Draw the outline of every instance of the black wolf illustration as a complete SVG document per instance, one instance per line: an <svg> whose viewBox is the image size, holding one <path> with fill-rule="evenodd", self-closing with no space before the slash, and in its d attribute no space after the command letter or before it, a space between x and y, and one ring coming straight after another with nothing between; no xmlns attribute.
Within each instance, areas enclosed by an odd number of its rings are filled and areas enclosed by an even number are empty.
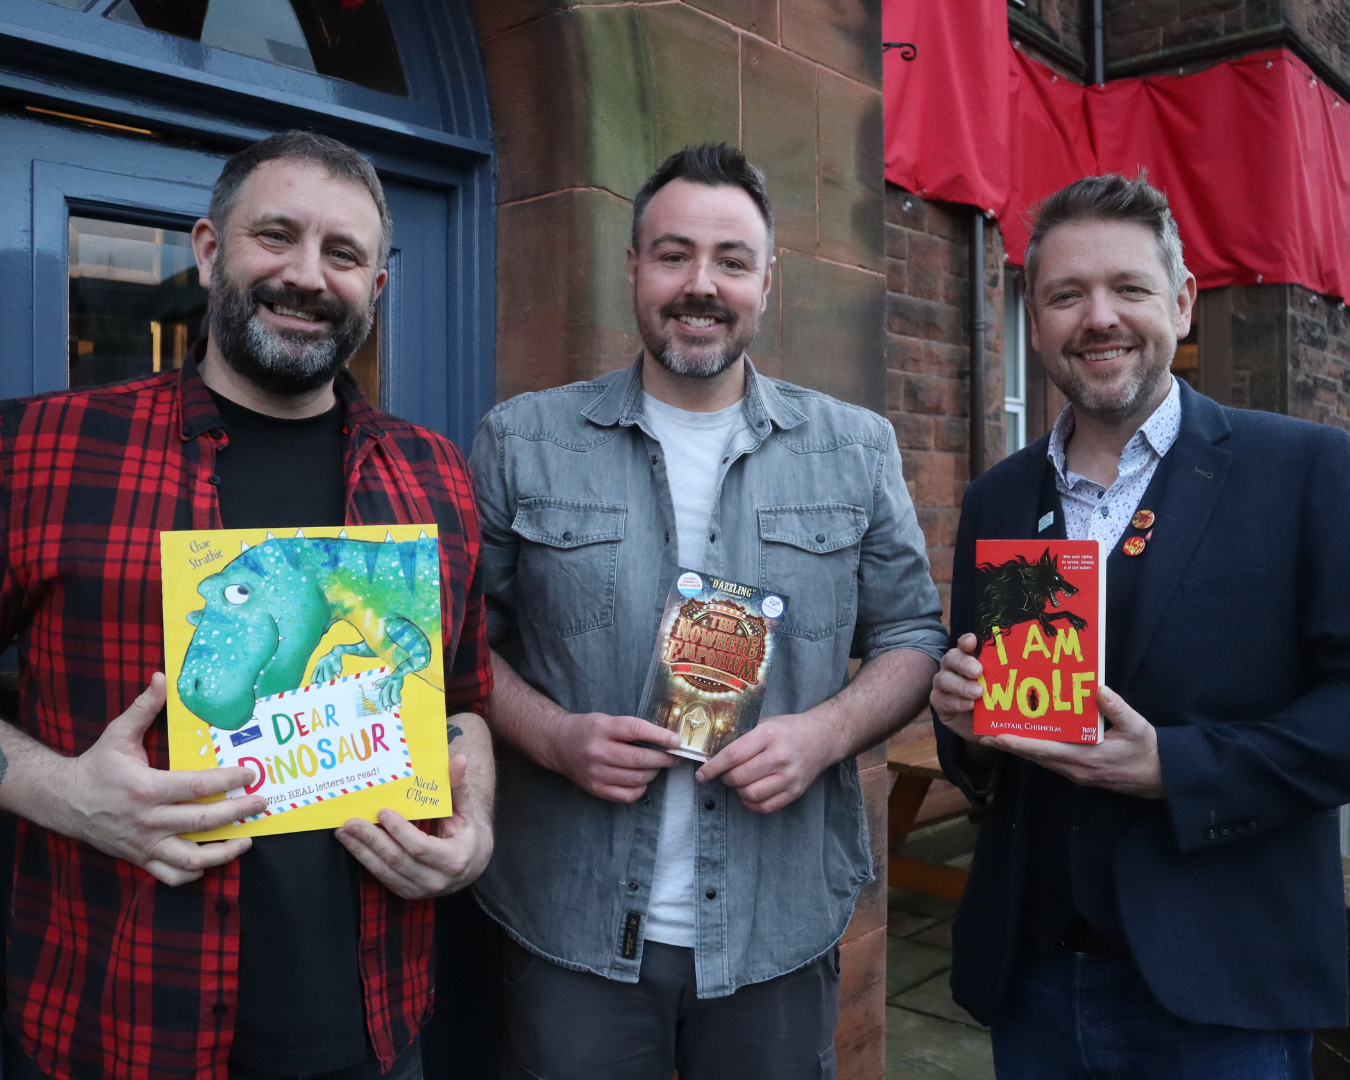
<svg viewBox="0 0 1350 1080"><path fill-rule="evenodd" d="M1076 614L1066 611L1051 613L1045 610L1047 603L1056 609L1060 606L1059 593L1067 598L1080 591L1059 573L1056 557L1051 558L1048 547L1039 560L1032 562L1022 555L1001 564L982 563L977 566L980 586L979 612L981 633L980 646L993 640L995 627L1003 636L1016 624L1034 619L1038 621L1046 637L1051 639L1057 631L1054 620L1064 620L1076 630L1084 629L1088 622Z"/></svg>

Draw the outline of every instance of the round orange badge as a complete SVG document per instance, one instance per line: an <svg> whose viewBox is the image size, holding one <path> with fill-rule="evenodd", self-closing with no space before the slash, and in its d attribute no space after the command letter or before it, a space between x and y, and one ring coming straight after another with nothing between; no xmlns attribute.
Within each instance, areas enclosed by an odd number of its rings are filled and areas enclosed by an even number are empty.
<svg viewBox="0 0 1350 1080"><path fill-rule="evenodd" d="M1131 526L1137 529L1148 529L1155 523L1155 516L1153 512L1146 510L1140 510L1135 513L1131 520Z"/></svg>
<svg viewBox="0 0 1350 1080"><path fill-rule="evenodd" d="M1124 542L1122 550L1128 556L1136 556L1140 554L1145 550L1146 542L1143 537L1135 536L1129 538Z"/></svg>

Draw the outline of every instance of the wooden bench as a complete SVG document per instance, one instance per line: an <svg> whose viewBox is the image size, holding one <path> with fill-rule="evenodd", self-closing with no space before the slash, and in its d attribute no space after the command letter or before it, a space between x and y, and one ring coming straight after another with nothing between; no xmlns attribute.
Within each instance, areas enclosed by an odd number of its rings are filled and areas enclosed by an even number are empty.
<svg viewBox="0 0 1350 1080"><path fill-rule="evenodd" d="M887 765L895 779L888 801L888 825L889 839L888 882L890 886L954 901L960 900L968 875L966 870L893 854L915 828L948 820L969 812L970 804L959 790L945 783L933 790L933 781L945 779L938 762L935 736L929 736L909 741L892 741L888 747Z"/></svg>

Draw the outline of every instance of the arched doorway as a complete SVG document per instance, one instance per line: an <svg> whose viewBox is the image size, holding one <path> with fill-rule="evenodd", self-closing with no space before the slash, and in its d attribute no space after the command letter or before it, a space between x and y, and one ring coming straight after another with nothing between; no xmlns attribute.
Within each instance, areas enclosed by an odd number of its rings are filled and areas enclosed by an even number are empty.
<svg viewBox="0 0 1350 1080"><path fill-rule="evenodd" d="M478 418L492 402L494 231L492 138L482 73L470 18L456 0L435 5L389 0L9 0L0 33L0 225L0 271L6 283L0 313L9 330L0 343L0 398L112 380L174 364L196 331L201 301L183 241L186 229L203 211L222 160L241 145L287 126L316 129L343 139L371 157L386 185L396 223L390 285L381 303L379 332L356 365L371 397L392 411L442 431L466 446Z"/></svg>

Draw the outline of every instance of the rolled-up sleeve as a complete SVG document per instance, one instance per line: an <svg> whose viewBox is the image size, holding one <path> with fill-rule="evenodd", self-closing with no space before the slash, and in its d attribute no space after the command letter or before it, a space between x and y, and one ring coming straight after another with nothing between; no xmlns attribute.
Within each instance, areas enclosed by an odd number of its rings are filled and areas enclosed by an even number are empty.
<svg viewBox="0 0 1350 1080"><path fill-rule="evenodd" d="M903 478L900 453L892 430L888 445L878 464L869 526L863 538L858 571L858 612L851 653L865 662L884 651L897 648L916 649L940 661L947 644L947 635L941 623L941 602L932 579L923 535Z"/></svg>
<svg viewBox="0 0 1350 1080"><path fill-rule="evenodd" d="M519 540L512 528L515 500L506 480L503 443L496 426L496 409L482 419L476 433L470 457L470 464L474 480L482 538L482 584L487 613L488 640L495 649L516 634L515 585Z"/></svg>

